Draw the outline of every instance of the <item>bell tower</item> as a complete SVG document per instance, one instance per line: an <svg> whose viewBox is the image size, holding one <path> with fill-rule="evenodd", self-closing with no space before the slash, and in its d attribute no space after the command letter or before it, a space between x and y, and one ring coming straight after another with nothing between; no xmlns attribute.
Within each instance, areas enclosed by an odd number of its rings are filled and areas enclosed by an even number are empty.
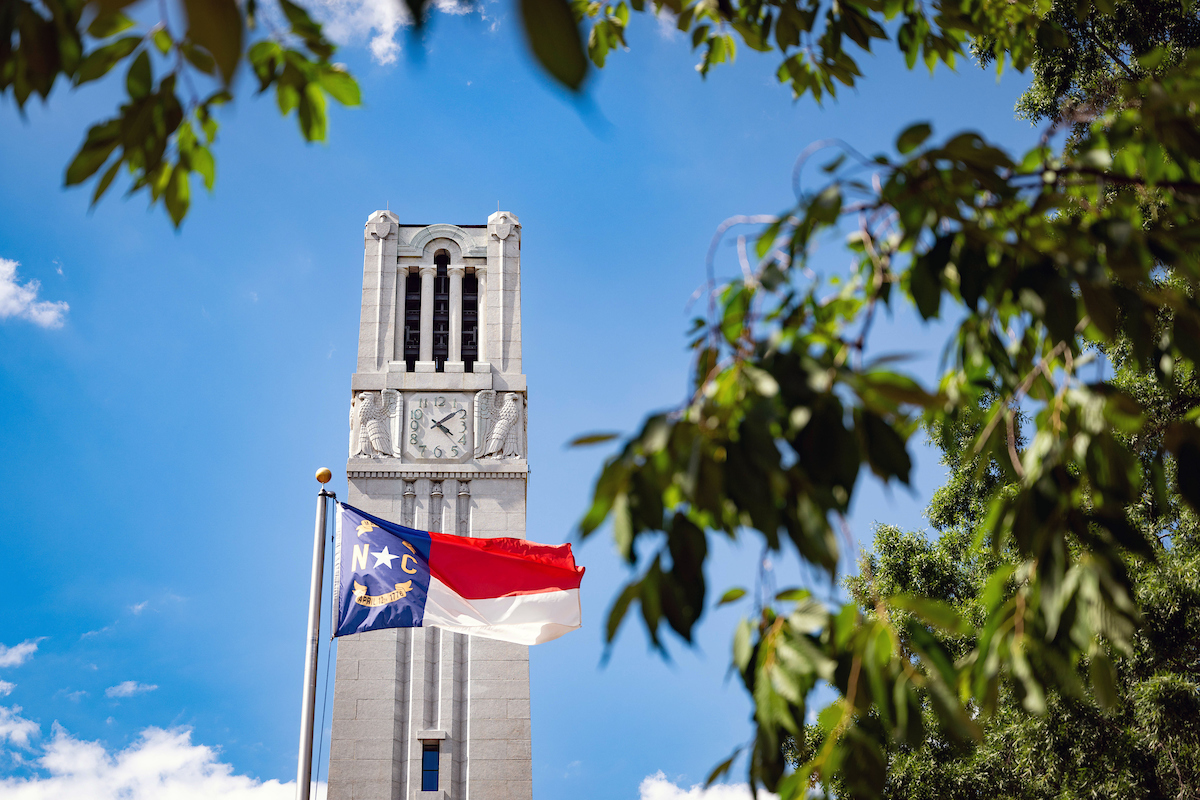
<svg viewBox="0 0 1200 800"><path fill-rule="evenodd" d="M521 226L514 213L496 212L483 225L403 224L391 211L376 211L367 220L357 367L349 386L348 504L408 527L472 537L524 537L528 472L526 430L527 390L521 351ZM532 794L528 647L431 628L379 630L338 639L328 793L329 800L531 800Z"/></svg>

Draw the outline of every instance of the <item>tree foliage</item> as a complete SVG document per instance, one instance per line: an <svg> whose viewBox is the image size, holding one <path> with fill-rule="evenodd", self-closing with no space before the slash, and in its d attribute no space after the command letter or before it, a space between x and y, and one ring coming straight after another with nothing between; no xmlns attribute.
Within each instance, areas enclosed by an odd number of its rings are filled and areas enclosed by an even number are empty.
<svg viewBox="0 0 1200 800"><path fill-rule="evenodd" d="M1154 559L1126 557L1132 600L1141 620L1127 650L1099 649L1081 658L1072 680L1047 692L1045 715L1026 714L1013 684L1001 684L995 714L982 719L979 745L955 745L934 734L919 744L897 747L890 754L884 798L961 798L1006 797L1032 800L1093 797L1193 798L1200 789L1200 521L1176 491L1167 491L1165 507L1152 508L1153 492L1146 492L1129 510L1130 521L1154 548ZM876 532L873 552L863 554L858 575L846 580L853 597L866 614L872 612L879 597L911 595L945 603L976 629L985 624L987 579L1001 566L1018 567L1021 556L1010 546L998 552L975 541L985 515L979 513L994 497L1017 488L996 478L1004 473L993 456L982 470L973 458L963 458L978 431L961 428L942 437L943 461L950 471L946 485L936 492L927 513L937 539L883 525ZM1104 352L1114 372L1110 382L1137 399L1147 413L1143 431L1164 430L1198 399L1195 375L1186 366L1174 373L1175 392L1167 392L1152 371L1139 370L1127 354L1127 342L1119 340ZM1151 466L1162 437L1140 435L1121 438L1143 463ZM935 631L948 651L961 658L971 652L972 637L945 636ZM1086 686L1097 660L1111 659L1113 682ZM928 731L935 729L935 715L927 700L921 707ZM816 732L809 730L801 741L814 740ZM792 760L803 760L797 747Z"/></svg>
<svg viewBox="0 0 1200 800"><path fill-rule="evenodd" d="M147 190L153 202L162 202L177 227L188 212L192 172L211 190L215 177L216 107L233 100L234 77L246 64L258 80L259 94L274 87L281 115L296 111L301 134L308 141L326 140L326 98L351 106L361 101L355 79L331 60L335 50L303 4L284 0L260 8L257 0L159 0L156 13L135 0L0 0L0 93L11 94L21 109L33 94L47 99L59 80L78 88L123 66L128 96L113 118L92 126L65 176L69 187L97 177L93 203L106 193L123 165L131 176L130 192ZM1118 31L1132 47L1161 44L1176 58L1188 47L1195 32L1183 23L1192 18L1163 0L1155 13L1181 23L1156 39L1138 30L1134 3L1053 6L1048 0L945 0L928 4L907 0L745 0L620 0L616 3L584 0L519 0L518 9L532 55L556 81L575 92L585 86L590 64L602 68L612 52L627 47L625 32L633 13L669 15L699 53L698 72L705 76L714 65L734 60L739 46L778 54L777 77L799 97L808 94L820 101L863 77L856 59L877 44L893 41L911 66L956 65L973 41L976 56L1023 69L1036 60L1040 66L1054 63L1054 52L1072 53L1089 28L1071 25L1071 20L1123 19ZM414 31L420 31L429 14L430 0L404 0ZM1061 66L1043 82L1070 81L1070 68ZM148 28L134 21L158 17Z"/></svg>
<svg viewBox="0 0 1200 800"><path fill-rule="evenodd" d="M126 98L113 117L92 126L65 172L66 186L80 185L98 175L92 197L93 205L107 192L123 166L130 177L129 193L147 191L153 203L161 202L177 227L190 206L191 176L196 173L211 192L217 174L212 149L219 128L215 110L232 99L232 80L243 61L251 65L262 93L273 87L283 116L296 109L302 135L308 142L326 139L326 96L350 106L361 102L357 83L342 67L331 62L335 49L306 11L289 0L279 0L279 12L287 24L256 40L246 32L257 29L256 4L251 0L239 6L234 0L183 0L170 19L164 2L158 22L143 30L127 12L133 0L0 0L0 92L10 93L21 109L33 94L48 98L59 78L77 88L97 80L124 64Z"/></svg>
<svg viewBox="0 0 1200 800"><path fill-rule="evenodd" d="M1200 411L1190 377L1200 350L1199 264L1200 139L1195 138L1200 56L1154 48L1128 53L1138 72L1118 79L1109 100L1058 117L1034 149L1014 156L972 132L937 141L926 123L909 126L895 141L899 156L863 157L846 148L825 166L828 180L764 227L740 278L721 288L707 317L697 321L692 396L679 410L653 416L605 465L581 529L585 537L609 520L618 548L637 572L611 610L609 637L636 604L655 645L667 628L689 641L706 605L703 566L708 535L760 538L769 550L795 549L802 559L833 574L839 559L837 527L863 471L907 483L911 469L909 441L921 423L937 431L968 482L989 491L944 495L934 513L971 523L956 545L963 572L932 572L922 581L886 586L839 608L823 605L804 589L788 589L742 622L733 642L733 662L754 702L755 737L748 758L752 780L790 799L821 785L838 796L875 797L884 792L895 755L937 741L964 752L1006 720L1033 715L1053 727L1071 702L1093 720L1111 720L1127 696L1147 701L1127 713L1147 714L1190 685L1118 669L1136 662L1146 628L1143 591L1166 566L1155 531L1178 528L1171 514L1200 505ZM922 317L957 320L938 384L924 386L867 347L877 312L910 303ZM1029 42L1071 42L1049 8L982 5L958 31L1021 63ZM852 279L839 285L820 281L807 265L821 237L843 237L857 261ZM1090 378L1085 366L1102 355L1121 360L1143 383ZM839 693L808 731L803 727L812 690L824 680ZM1060 124L1076 133L1064 149L1049 145ZM799 742L802 757L789 772L787 741ZM1082 3L1076 18L1113 12ZM1193 596L1182 590L1175 598L1194 614Z"/></svg>

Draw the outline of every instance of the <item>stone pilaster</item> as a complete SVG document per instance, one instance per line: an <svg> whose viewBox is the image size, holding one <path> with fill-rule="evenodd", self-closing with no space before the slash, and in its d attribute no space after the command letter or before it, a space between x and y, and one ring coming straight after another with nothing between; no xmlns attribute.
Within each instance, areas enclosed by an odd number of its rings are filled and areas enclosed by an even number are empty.
<svg viewBox="0 0 1200 800"><path fill-rule="evenodd" d="M449 287L449 351L445 371L450 372L464 372L464 366L462 358L462 334L463 320L462 297L462 282L465 271L465 267L461 265L452 265L448 267Z"/></svg>

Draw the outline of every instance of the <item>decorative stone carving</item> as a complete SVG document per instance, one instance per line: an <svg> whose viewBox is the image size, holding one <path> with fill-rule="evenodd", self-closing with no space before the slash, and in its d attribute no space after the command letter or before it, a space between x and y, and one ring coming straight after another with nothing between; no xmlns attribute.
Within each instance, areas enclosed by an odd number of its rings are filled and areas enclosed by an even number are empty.
<svg viewBox="0 0 1200 800"><path fill-rule="evenodd" d="M351 428L350 457L390 458L397 457L392 445L391 429L393 419L398 416L400 404L398 390L386 389L381 392L361 391L356 394L350 412L350 424Z"/></svg>
<svg viewBox="0 0 1200 800"><path fill-rule="evenodd" d="M524 456L523 397L517 392L506 392L499 395L493 389L477 392L475 401L476 441L475 458L515 458Z"/></svg>

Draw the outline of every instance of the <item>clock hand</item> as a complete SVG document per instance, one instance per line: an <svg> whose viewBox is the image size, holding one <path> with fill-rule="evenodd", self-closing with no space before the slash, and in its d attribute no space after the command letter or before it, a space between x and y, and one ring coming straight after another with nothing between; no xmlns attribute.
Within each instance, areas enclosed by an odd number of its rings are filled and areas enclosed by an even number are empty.
<svg viewBox="0 0 1200 800"><path fill-rule="evenodd" d="M459 412L456 410L439 420L432 424L436 426L440 426L446 421L454 416Z"/></svg>
<svg viewBox="0 0 1200 800"><path fill-rule="evenodd" d="M443 432L447 434L447 436L452 436L451 432L447 429L439 422L432 422L430 427L440 428Z"/></svg>

